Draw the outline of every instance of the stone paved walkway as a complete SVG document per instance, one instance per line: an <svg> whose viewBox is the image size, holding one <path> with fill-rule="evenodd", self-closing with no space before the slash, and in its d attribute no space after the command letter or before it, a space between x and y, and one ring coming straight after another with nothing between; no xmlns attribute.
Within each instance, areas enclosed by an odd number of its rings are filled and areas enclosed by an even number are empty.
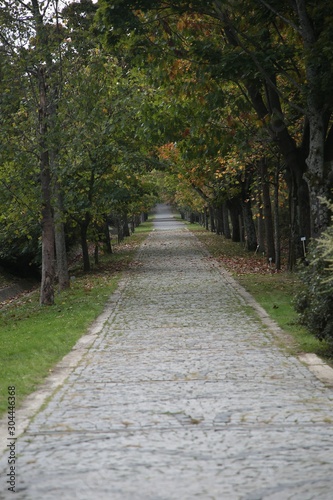
<svg viewBox="0 0 333 500"><path fill-rule="evenodd" d="M7 494L4 482L5 458L1 460L0 498L22 500L194 500L268 499L273 500L331 500L333 495L333 390L322 383L299 361L278 349L271 335L232 284L212 261L195 237L180 223L172 220L166 207L159 207L154 231L144 244L137 259L141 264L130 270L120 285L102 332L62 386L38 415L17 443L18 453L16 495Z"/></svg>

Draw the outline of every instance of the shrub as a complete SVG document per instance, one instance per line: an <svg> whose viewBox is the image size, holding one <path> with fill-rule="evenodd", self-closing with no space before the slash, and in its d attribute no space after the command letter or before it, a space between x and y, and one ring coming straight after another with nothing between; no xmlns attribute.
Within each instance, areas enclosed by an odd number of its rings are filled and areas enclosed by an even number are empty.
<svg viewBox="0 0 333 500"><path fill-rule="evenodd" d="M325 340L333 345L333 226L330 226L319 239L311 243L307 260L303 261L299 266L299 275L303 285L302 289L295 298L294 305L296 310L299 314L300 322L308 328L315 336L321 340ZM332 210L333 206L329 205Z"/></svg>

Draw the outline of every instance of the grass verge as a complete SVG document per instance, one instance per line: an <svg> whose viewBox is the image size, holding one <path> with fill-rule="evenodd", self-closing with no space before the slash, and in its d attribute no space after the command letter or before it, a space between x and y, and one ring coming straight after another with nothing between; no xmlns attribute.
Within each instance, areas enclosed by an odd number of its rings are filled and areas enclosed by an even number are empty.
<svg viewBox="0 0 333 500"><path fill-rule="evenodd" d="M302 285L296 274L283 270L277 273L268 265L265 258L246 251L241 244L233 242L206 230L197 224L188 224L188 227L208 249L212 256L221 262L232 275L255 299L266 311L270 316L284 331L289 336L288 347L293 354L298 354L302 352L317 354L333 367L332 353L328 344L319 340L315 336L299 323L297 314L293 306L293 299Z"/></svg>
<svg viewBox="0 0 333 500"><path fill-rule="evenodd" d="M0 417L7 411L7 386L16 386L16 404L18 408L26 396L35 391L50 372L56 363L66 355L102 311L109 297L116 288L122 272L131 265L135 265L134 257L139 246L147 236L152 227L152 222L146 222L137 228L133 235L115 248L115 254L102 256L98 265L89 273L83 274L78 267L72 271L75 276L70 289L63 292L57 296L55 305L51 307L40 307L39 302L39 290L23 295L18 299L7 303L0 311Z"/></svg>

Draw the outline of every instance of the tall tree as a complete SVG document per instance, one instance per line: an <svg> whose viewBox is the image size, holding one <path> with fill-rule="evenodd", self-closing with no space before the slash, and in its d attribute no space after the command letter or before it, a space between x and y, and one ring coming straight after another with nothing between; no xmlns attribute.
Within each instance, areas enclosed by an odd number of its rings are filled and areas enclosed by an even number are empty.
<svg viewBox="0 0 333 500"><path fill-rule="evenodd" d="M243 91L270 138L279 148L285 163L286 177L289 181L290 199L297 203L294 213L312 215L308 220L299 215L297 221L298 235L318 235L327 223L327 211L320 205L319 196L329 195L332 166L330 149L332 100L332 92L327 86L332 70L323 60L332 44L329 9L325 4L311 5L302 0L291 3L269 0L236 2L212 1L182 1L165 3L140 1L129 2L102 0L100 14L106 22L105 34L109 43L118 42L122 32L137 37L143 32L153 51L157 49L196 62L201 73L209 74L223 85L228 81L234 81Z"/></svg>
<svg viewBox="0 0 333 500"><path fill-rule="evenodd" d="M59 22L58 1L52 7L49 2L42 3L35 0L24 2L3 2L3 13L6 17L6 24L2 27L1 38L6 41L6 48L18 63L17 70L21 72L21 77L25 82L30 84L30 88L26 85L27 94L20 98L28 108L28 102L36 101L33 109L37 109L36 128L30 136L33 154L37 154L39 159L39 174L41 199L40 203L42 238L42 273L40 302L44 305L52 305L54 301L55 253L55 238L52 199L53 190L51 164L54 157L56 137L55 139L54 128L57 102L61 80L59 49L63 37L62 28Z"/></svg>

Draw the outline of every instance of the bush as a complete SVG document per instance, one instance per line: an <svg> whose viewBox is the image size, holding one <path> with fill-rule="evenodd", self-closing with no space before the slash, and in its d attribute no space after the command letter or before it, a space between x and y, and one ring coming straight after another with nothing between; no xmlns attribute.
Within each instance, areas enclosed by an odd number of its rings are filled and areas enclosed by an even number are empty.
<svg viewBox="0 0 333 500"><path fill-rule="evenodd" d="M321 340L325 340L333 345L333 269L332 265L333 261L333 228L331 225L324 233L320 239L312 242L307 260L305 260L299 266L299 275L303 285L302 289L295 298L294 306L300 317L300 322L308 328L315 336Z"/></svg>

